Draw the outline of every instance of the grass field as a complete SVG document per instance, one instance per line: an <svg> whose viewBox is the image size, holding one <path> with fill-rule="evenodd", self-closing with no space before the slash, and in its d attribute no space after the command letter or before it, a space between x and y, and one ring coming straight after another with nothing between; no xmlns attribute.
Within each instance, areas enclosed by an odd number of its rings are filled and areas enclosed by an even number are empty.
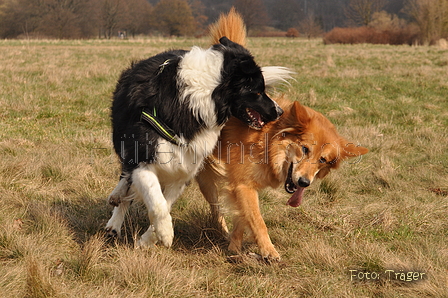
<svg viewBox="0 0 448 298"><path fill-rule="evenodd" d="M134 204L125 225L124 240L109 242L101 232L113 209L105 200L116 184L120 166L111 149L109 112L110 98L119 74L132 60L141 59L170 48L188 49L193 45L208 46L205 39L158 39L113 41L0 41L0 237L0 297L448 297L448 50L436 47L349 45L324 46L319 40L259 38L249 40L249 47L260 65L280 65L292 68L296 73L292 85L276 90L325 114L338 128L341 134L369 148L370 152L358 163L345 165L306 191L303 206L296 208L285 206L288 196L282 189L265 191L262 195L262 212L274 244L282 256L282 262L269 265L248 258L237 264L228 262L227 243L209 223L208 207L193 183L174 206L175 241L171 250L160 247L147 251L132 248L134 239L148 224L144 205ZM256 245L246 243L245 252L256 251Z"/></svg>

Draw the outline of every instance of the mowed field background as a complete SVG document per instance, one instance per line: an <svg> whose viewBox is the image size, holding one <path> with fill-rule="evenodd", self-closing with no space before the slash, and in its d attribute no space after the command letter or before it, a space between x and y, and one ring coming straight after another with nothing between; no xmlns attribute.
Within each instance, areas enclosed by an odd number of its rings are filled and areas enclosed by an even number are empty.
<svg viewBox="0 0 448 298"><path fill-rule="evenodd" d="M0 41L0 297L448 297L448 48L375 45L338 45L324 46L320 40L273 38L250 38L248 46L261 66L274 65L288 66L295 71L295 81L274 91L322 112L335 124L342 135L369 148L370 152L356 164L345 163L321 182L316 182L306 190L303 204L297 208L285 206L288 196L283 189L264 191L261 196L261 209L273 242L282 256L281 263L265 264L247 257L236 263L228 262L227 242L210 222L208 206L193 183L174 206L175 241L172 248L155 247L150 250L133 249L134 240L148 224L145 207L138 203L132 206L123 231L124 239L110 242L102 231L113 209L105 201L117 182L120 168L111 146L109 110L112 92L120 72L134 60L143 59L167 49L177 48L188 49L193 45L208 46L206 39L154 39L137 40L33 41ZM395 279L395 273L424 272L422 281L403 282ZM379 273L379 279L359 281L352 272ZM244 252L257 252L256 245L247 242ZM387 279L386 270L393 270L392 279Z"/></svg>

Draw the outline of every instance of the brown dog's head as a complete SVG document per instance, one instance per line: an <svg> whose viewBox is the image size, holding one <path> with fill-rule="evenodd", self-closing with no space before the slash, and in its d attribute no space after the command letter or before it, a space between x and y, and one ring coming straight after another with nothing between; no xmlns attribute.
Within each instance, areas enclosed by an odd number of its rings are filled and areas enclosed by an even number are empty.
<svg viewBox="0 0 448 298"><path fill-rule="evenodd" d="M299 102L294 102L286 112L279 123L280 126L277 135L281 142L283 150L279 150L280 154L275 158L280 158L284 161L281 165L282 167L281 171L284 176L285 182L285 190L293 194L287 203L291 206L296 207L301 204L304 190L307 187L313 182L315 178L323 178L329 173L331 169L337 169L342 161L350 158L359 157L367 153L368 149L355 144L340 136L331 122L320 113L301 105Z"/></svg>

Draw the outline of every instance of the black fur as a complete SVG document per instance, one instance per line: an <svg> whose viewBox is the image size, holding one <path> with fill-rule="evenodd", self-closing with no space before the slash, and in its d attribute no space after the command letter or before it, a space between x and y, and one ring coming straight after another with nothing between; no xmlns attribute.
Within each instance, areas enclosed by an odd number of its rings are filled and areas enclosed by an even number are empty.
<svg viewBox="0 0 448 298"><path fill-rule="evenodd" d="M116 153L120 156L124 173L129 173L141 162L150 163L154 161L155 153L155 145L160 136L146 123L141 120L141 113L144 107L151 111L155 109L159 118L179 135L190 141L203 124L198 121L191 113L189 108L178 101L179 93L177 82L177 68L179 61L186 51L172 51L162 53L134 64L128 69L123 72L117 84L112 107L113 142ZM160 67L166 60L170 60L166 66Z"/></svg>
<svg viewBox="0 0 448 298"><path fill-rule="evenodd" d="M183 137L187 143L194 139L198 132L206 128L203 120L195 118L186 102L180 103L179 98L182 82L178 81L178 66L181 59L188 52L181 50L174 50L165 52L133 64L122 73L113 95L112 113L113 139L114 147L121 160L123 173L128 174L141 162L151 163L155 161L155 146L160 136L146 123L141 121L141 113L143 108L153 111L155 109L158 117L178 135ZM217 125L223 125L231 115L235 116L243 121L247 121L246 108L254 109L261 115L264 123L278 118L280 112L274 103L264 92L265 86L261 70L254 61L252 56L246 49L224 37L220 40L221 44L213 46L213 50L220 51L224 57L221 73L221 82L212 94L212 99L215 103L215 113L217 117Z"/></svg>

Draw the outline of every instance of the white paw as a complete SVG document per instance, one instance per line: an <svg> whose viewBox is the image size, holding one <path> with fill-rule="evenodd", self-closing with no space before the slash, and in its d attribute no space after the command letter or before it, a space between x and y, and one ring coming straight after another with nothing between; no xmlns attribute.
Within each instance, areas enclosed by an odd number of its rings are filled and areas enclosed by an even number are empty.
<svg viewBox="0 0 448 298"><path fill-rule="evenodd" d="M121 231L113 228L114 227L108 226L106 226L105 230L108 236L113 237L121 238Z"/></svg>
<svg viewBox="0 0 448 298"><path fill-rule="evenodd" d="M174 237L174 232L172 223L171 216L168 215L165 219L161 220L160 219L155 227L155 232L159 241L166 247L168 248L172 245Z"/></svg>
<svg viewBox="0 0 448 298"><path fill-rule="evenodd" d="M121 237L121 224L122 222L117 219L117 217L112 216L106 225L105 229L106 233L110 236L117 237Z"/></svg>
<svg viewBox="0 0 448 298"><path fill-rule="evenodd" d="M148 229L141 237L137 242L136 245L137 248L148 248L155 245L157 242L158 241L153 224Z"/></svg>

